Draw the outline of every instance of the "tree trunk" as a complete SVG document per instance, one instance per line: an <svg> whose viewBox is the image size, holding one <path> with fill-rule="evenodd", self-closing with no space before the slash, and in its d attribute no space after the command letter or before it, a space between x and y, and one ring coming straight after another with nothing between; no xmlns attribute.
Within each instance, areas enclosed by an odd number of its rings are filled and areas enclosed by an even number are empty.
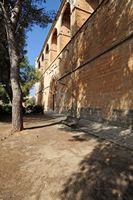
<svg viewBox="0 0 133 200"><path fill-rule="evenodd" d="M12 78L11 83L13 96L12 103L12 128L13 132L20 131L23 129L23 124L22 109L22 97L21 90L19 84L19 83L16 79ZM14 73L13 71L12 74Z"/></svg>
<svg viewBox="0 0 133 200"><path fill-rule="evenodd" d="M19 58L17 50L17 46L13 31L9 28L11 27L7 27L8 31L7 38L8 42L8 46L10 61L11 68L10 69L11 89L12 87L12 130L13 132L20 131L23 129L23 124L22 107L22 93L19 81Z"/></svg>
<svg viewBox="0 0 133 200"><path fill-rule="evenodd" d="M11 17L9 17L8 10L8 8L5 2L0 2L0 3L3 13L5 23L6 35L7 35L8 49L10 61L10 67L11 65L10 72L10 76L12 92L12 130L13 132L20 131L23 129L23 125L22 106L22 93L19 81L19 62L20 62L15 35L15 34L17 23L18 18L22 2L21 0L17 0L14 7L11 12Z"/></svg>

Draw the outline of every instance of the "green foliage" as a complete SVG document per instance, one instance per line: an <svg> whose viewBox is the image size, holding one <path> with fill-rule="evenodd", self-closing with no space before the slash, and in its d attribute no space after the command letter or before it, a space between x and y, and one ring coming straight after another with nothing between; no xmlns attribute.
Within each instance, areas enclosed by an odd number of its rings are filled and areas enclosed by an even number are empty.
<svg viewBox="0 0 133 200"><path fill-rule="evenodd" d="M22 88L23 96L24 97L28 96L30 91L30 90L37 81L39 81L39 79L41 75L39 71L29 64L28 60L25 56L20 64L20 83ZM9 103L9 98L5 89L1 83L0 88L0 100L4 103Z"/></svg>
<svg viewBox="0 0 133 200"><path fill-rule="evenodd" d="M0 105L0 115L10 115L12 110L12 109L11 105L7 104L2 104L4 105Z"/></svg>
<svg viewBox="0 0 133 200"><path fill-rule="evenodd" d="M33 96L32 98L28 98L25 103L26 105L25 110L26 108L26 113L32 114L30 113L35 114L43 114L43 107L38 105L35 105L35 99Z"/></svg>
<svg viewBox="0 0 133 200"><path fill-rule="evenodd" d="M30 112L31 112L31 111L35 105L35 98L34 97L26 99L25 104L26 111L27 113Z"/></svg>
<svg viewBox="0 0 133 200"><path fill-rule="evenodd" d="M8 103L9 103L9 98L3 86L1 84L0 87L0 99L1 103L5 104Z"/></svg>
<svg viewBox="0 0 133 200"><path fill-rule="evenodd" d="M32 30L32 27L33 29L34 25L38 25L42 27L46 27L48 23L52 22L53 19L55 15L55 12L53 11L47 11L45 10L45 6L46 0L22 0L24 1L18 0L19 3L20 1L21 7L21 8L18 15L20 15L19 16L17 20L14 32L15 32L15 38L17 43L18 51L20 57L24 55L26 53L25 49L26 43L27 36L26 38L27 31ZM5 42L4 43L6 48L7 50L7 41L5 27L4 23L5 23L3 16L3 13L1 8L0 11L0 25L1 23L0 35L2 34L1 40ZM13 12L14 14L14 9L17 3L17 1L13 1L7 0L4 6L5 8L8 12L8 17L11 19ZM1 48L0 50L1 52Z"/></svg>
<svg viewBox="0 0 133 200"><path fill-rule="evenodd" d="M39 71L29 64L28 59L25 57L24 57L22 62L20 64L20 81L22 89L23 95L23 97L25 97L29 95L29 92L33 85L38 81L39 81L41 75Z"/></svg>
<svg viewBox="0 0 133 200"><path fill-rule="evenodd" d="M4 44L0 50L1 51L6 50L5 56L3 57L4 59L0 64L0 68L4 66L7 62L7 60L10 61L6 68L0 69L0 73L5 74L4 70L8 71L7 76L5 81L3 77L4 76L0 77L2 83L6 82L5 83L6 87L4 88L9 89L7 93L12 95L9 95L12 102L12 119L13 131L21 131L23 128L23 121L21 113L22 93L19 80L20 78L20 63L23 62L23 58L25 54L26 36L27 31L31 29L35 24L44 27L51 21L51 17L45 10L42 6L46 1L44 0L0 0L0 22L1 26L0 31L5 37L2 41ZM30 88L33 83L33 81L28 80L25 85L24 81L26 80L25 75L22 69L21 73L23 73L23 80L21 84L24 91L24 93L28 94ZM27 74L33 77L34 72L29 68L31 70ZM11 85L12 90L11 94L9 87Z"/></svg>
<svg viewBox="0 0 133 200"><path fill-rule="evenodd" d="M29 91L29 90L37 80L39 76L39 74L31 65L30 67L27 61L26 61L24 57L26 53L25 46L26 48L27 31L32 30L35 24L40 26L42 27L46 27L48 23L52 22L54 16L54 12L53 11L47 12L44 7L46 0L26 0L22 1L20 0L16 1L12 0L2 1L0 0L0 26L1 24L0 31L0 83L7 85L5 86L10 86L10 62L8 50L8 46L5 22L3 13L1 5L4 1L5 2L4 7L8 14L9 19L13 18L12 17L12 14L14 14L14 9L18 1L21 5L21 7L15 26L13 27L15 40L17 44L17 50L19 58L20 66L22 68L24 68L24 70L20 70L21 81L22 89L24 93L24 96L28 95ZM9 94L10 91L6 92ZM26 69L27 66L27 71ZM10 87L5 87L8 88Z"/></svg>
<svg viewBox="0 0 133 200"><path fill-rule="evenodd" d="M32 113L39 114L43 114L43 107L39 105L35 105L33 108Z"/></svg>
<svg viewBox="0 0 133 200"><path fill-rule="evenodd" d="M5 82L9 82L10 76L9 78L10 70L10 64L8 52L7 45L7 41L5 29L3 23L3 19L1 15L0 17L0 26L1 24L0 31L0 83L5 84L7 83Z"/></svg>

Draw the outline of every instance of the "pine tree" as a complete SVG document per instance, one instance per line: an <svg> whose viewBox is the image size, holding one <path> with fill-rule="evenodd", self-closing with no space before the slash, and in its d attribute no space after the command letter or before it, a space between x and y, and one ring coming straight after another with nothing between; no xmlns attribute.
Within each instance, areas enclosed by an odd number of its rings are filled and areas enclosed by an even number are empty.
<svg viewBox="0 0 133 200"><path fill-rule="evenodd" d="M17 131L21 131L23 128L22 104L22 92L20 84L20 62L22 61L24 53L24 49L26 37L26 31L32 28L34 24L36 24L44 27L45 26L52 20L51 14L47 13L41 6L43 6L46 1L44 0L0 0L0 14L1 18L0 23L2 27L2 30L6 31L5 32L5 36L6 44L7 54L6 54L9 59L9 64L7 67L8 71L9 69L10 76L10 80L12 92L12 130L13 132ZM3 65L5 64L3 61Z"/></svg>

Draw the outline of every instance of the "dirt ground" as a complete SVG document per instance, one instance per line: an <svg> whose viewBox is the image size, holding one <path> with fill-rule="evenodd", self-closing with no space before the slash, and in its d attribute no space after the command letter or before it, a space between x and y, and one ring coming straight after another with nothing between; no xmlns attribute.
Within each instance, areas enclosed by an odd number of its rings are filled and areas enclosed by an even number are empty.
<svg viewBox="0 0 133 200"><path fill-rule="evenodd" d="M59 123L60 119L47 117L46 116L42 117L33 116L29 118L25 118L25 130L20 133L17 133L13 135L9 135L9 131L12 125L8 122L0 122L0 196L0 200L133 200L133 152L125 147L121 147L113 143L103 139L100 139L90 134L86 134L77 130L73 130Z"/></svg>

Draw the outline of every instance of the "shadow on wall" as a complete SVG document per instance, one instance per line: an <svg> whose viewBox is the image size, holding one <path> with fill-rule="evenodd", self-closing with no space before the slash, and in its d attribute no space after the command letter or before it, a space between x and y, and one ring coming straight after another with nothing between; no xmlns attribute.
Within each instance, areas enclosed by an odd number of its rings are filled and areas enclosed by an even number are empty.
<svg viewBox="0 0 133 200"><path fill-rule="evenodd" d="M86 0L87 3L95 10L98 6L100 2L100 0Z"/></svg>
<svg viewBox="0 0 133 200"><path fill-rule="evenodd" d="M43 104L43 99L44 85L44 81L42 77L39 85L38 95L37 93L38 97L38 101L37 99L38 104L42 106Z"/></svg>
<svg viewBox="0 0 133 200"><path fill-rule="evenodd" d="M104 52L105 50L110 49L112 44L115 44L120 41L125 39L125 35L129 36L132 32L132 14L131 9L133 4L131 0L129 1L124 0L120 5L120 1L115 1L112 5L110 0L108 6L104 5L100 8L101 10L97 12L79 32L74 39L67 45L62 54L62 60L60 60L59 66L60 73L62 76L67 73L70 72L87 61L90 61L81 68L73 73L73 84L68 85L69 87L69 91L73 90L71 94L73 103L73 109L78 116L90 117L95 120L102 120L106 119L113 122L117 124L130 124L133 116L132 109L133 111L133 92L132 88L133 82L133 39L131 38L125 41L111 50ZM104 13L106 8L108 11L106 18L108 19L108 23L99 21L97 23L93 23L97 20L103 19L103 11ZM112 32L106 35L106 30L109 30L109 27L111 27ZM67 77L63 77L62 81L65 82ZM95 36L95 42L92 36ZM104 30L104 34L100 34ZM106 5L108 3L105 1Z"/></svg>
<svg viewBox="0 0 133 200"><path fill-rule="evenodd" d="M84 159L80 162L78 171L72 174L71 176L64 185L64 189L61 193L61 200L72 200L132 200L133 196L133 154L125 149L109 143L102 142L96 146L92 153L87 155Z"/></svg>
<svg viewBox="0 0 133 200"><path fill-rule="evenodd" d="M72 89L71 91L72 85L72 81L71 76L72 75L68 76L64 79L59 80L57 83L56 101L56 111L60 113L71 113L72 101Z"/></svg>
<svg viewBox="0 0 133 200"><path fill-rule="evenodd" d="M58 75L61 79L57 84L56 94L52 92L53 81L51 77L50 90L48 99L49 105L49 109L65 113L71 111L75 116L87 118L98 121L104 121L105 119L117 125L128 124L132 123L133 115L133 91L132 87L133 83L133 38L125 40L125 38L133 33L132 0L123 0L121 3L120 0L114 1L104 1L97 11L92 16L64 49L57 59L58 59L59 72ZM125 41L114 48L111 46L123 40ZM83 67L75 71L74 69L83 65ZM104 15L106 11L106 19ZM93 1L89 0L90 4Z"/></svg>
<svg viewBox="0 0 133 200"><path fill-rule="evenodd" d="M57 82L56 77L53 76L53 78L51 78L49 90L48 103L48 110L53 111L55 111L56 103L55 99L56 97L56 93L57 87L56 89L57 85Z"/></svg>
<svg viewBox="0 0 133 200"><path fill-rule="evenodd" d="M132 88L133 82L133 54L131 53L133 50L133 41L129 41L126 45L125 43L116 49L112 51L84 67L84 70L81 69L75 73L75 85L74 89L76 98L73 101L79 101L74 104L79 106L77 107L80 117L89 117L95 120L99 119L100 120L107 119L108 121L112 121L125 124L130 124L130 121L133 116L133 111L132 113L133 105L133 92ZM125 52L120 50L125 48ZM128 49L131 48L131 51Z"/></svg>

